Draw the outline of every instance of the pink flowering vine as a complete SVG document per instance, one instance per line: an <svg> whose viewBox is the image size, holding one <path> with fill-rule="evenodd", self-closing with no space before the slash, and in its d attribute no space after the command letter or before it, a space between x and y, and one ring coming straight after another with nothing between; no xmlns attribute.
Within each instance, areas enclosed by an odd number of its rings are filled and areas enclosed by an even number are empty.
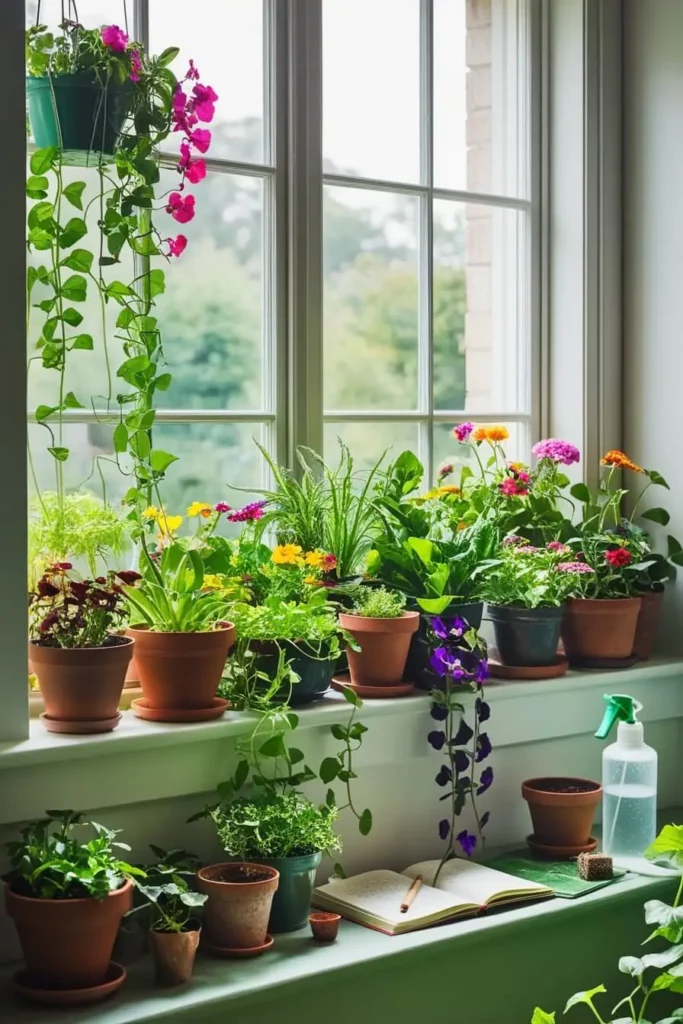
<svg viewBox="0 0 683 1024"><path fill-rule="evenodd" d="M118 26L112 25L102 27L100 34L103 45L115 52L124 52L128 43L128 35Z"/></svg>

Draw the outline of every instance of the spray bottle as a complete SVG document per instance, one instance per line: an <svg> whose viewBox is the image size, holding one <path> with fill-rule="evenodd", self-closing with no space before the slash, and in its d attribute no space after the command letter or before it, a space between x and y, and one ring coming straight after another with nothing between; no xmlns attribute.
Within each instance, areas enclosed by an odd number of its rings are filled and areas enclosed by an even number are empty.
<svg viewBox="0 0 683 1024"><path fill-rule="evenodd" d="M596 737L604 739L614 724L618 721L617 741L604 749L603 756L603 822L602 843L603 851L612 857L616 866L644 874L654 873L642 854L656 837L657 781L657 752L644 742L644 727L636 718L643 706L628 695L604 695L607 707Z"/></svg>

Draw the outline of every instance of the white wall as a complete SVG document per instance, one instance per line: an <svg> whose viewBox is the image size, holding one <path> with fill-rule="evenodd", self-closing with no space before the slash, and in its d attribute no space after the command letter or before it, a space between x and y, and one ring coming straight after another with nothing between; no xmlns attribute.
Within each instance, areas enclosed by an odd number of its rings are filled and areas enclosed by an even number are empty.
<svg viewBox="0 0 683 1024"><path fill-rule="evenodd" d="M633 459L646 466L659 469L673 489L660 500L672 513L671 531L683 540L683 478L681 457L683 438L683 4L680 0L626 0L624 7L624 294L623 313L625 354L624 447ZM683 582L666 598L663 645L671 654L683 652L683 631L680 626L683 609Z"/></svg>

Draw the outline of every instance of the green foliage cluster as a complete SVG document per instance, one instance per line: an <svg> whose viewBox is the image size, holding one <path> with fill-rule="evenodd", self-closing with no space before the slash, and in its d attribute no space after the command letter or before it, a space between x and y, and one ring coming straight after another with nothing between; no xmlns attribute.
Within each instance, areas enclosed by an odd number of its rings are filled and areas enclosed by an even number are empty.
<svg viewBox="0 0 683 1024"><path fill-rule="evenodd" d="M501 547L497 558L484 562L474 570L474 575L480 582L476 592L478 597L490 605L521 608L560 607L568 598L581 592L581 580L579 574L558 570L558 564L570 560L569 548L563 546L560 552L521 544Z"/></svg>
<svg viewBox="0 0 683 1024"><path fill-rule="evenodd" d="M261 858L294 857L324 851L334 852L342 847L333 828L338 813L335 807L317 806L298 793L278 793L269 792L247 797L238 797L225 806L221 805L210 812L225 853L243 860L257 860Z"/></svg>
<svg viewBox="0 0 683 1024"><path fill-rule="evenodd" d="M151 910L149 926L152 930L167 933L177 933L187 930L196 922L193 916L204 904L208 897L198 892L193 888L199 863L197 858L181 849L167 851L155 846L150 846L157 859L156 863L144 868L144 883L136 879L136 893L143 897L145 903L134 908L133 914L144 908Z"/></svg>
<svg viewBox="0 0 683 1024"><path fill-rule="evenodd" d="M353 607L353 614L360 616L372 618L397 618L401 617L405 608L406 598L404 594L388 590L385 586L379 587L365 587L361 588Z"/></svg>
<svg viewBox="0 0 683 1024"><path fill-rule="evenodd" d="M317 588L306 602L285 601L276 596L266 597L262 604L252 605L241 603L232 606L230 611L231 621L235 624L239 638L247 642L254 640L293 641L320 653L327 651L326 657L336 656L340 651L339 639L340 633L334 606L328 602L326 590Z"/></svg>
<svg viewBox="0 0 683 1024"><path fill-rule="evenodd" d="M120 558L124 555L129 542L130 524L112 507L93 494L85 492L65 494L62 501L56 492L44 492L39 496L35 496L31 504L29 522L29 561L31 586L47 566L57 561L85 559L91 575L97 575L98 563Z"/></svg>

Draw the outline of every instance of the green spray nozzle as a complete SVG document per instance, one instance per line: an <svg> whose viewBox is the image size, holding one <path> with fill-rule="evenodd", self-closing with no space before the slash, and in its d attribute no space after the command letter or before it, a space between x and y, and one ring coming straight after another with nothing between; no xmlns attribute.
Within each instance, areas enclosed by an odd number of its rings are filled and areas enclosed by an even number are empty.
<svg viewBox="0 0 683 1024"><path fill-rule="evenodd" d="M636 715L643 707L629 695L617 694L611 695L605 694L604 699L607 703L603 719L595 734L597 738L605 739L615 722L620 721L633 725L636 721Z"/></svg>

